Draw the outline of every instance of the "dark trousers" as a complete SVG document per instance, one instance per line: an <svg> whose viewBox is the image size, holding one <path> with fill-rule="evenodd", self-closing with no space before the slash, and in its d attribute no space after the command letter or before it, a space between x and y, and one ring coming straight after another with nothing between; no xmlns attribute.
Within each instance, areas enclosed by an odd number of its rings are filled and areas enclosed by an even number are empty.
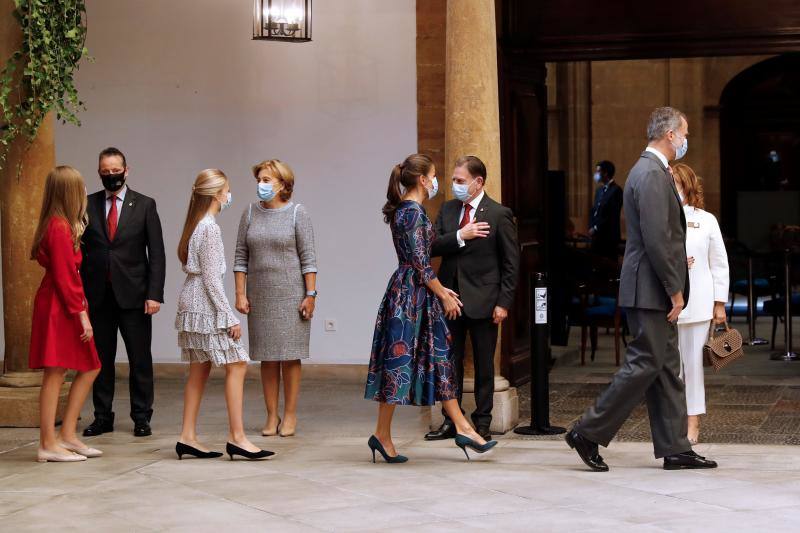
<svg viewBox="0 0 800 533"><path fill-rule="evenodd" d="M152 415L152 408L154 397L153 370L151 349L152 329L152 317L144 313L144 307L133 309L122 309L118 305L111 286L107 285L103 303L90 309L90 318L94 332L94 337L101 363L101 370L93 385L93 400L96 420L113 422L114 413L112 407L115 384L115 361L117 349L117 330L121 333L128 356L130 369L129 380L131 410L130 415L134 422L149 422Z"/></svg>
<svg viewBox="0 0 800 533"><path fill-rule="evenodd" d="M489 427L492 419L494 384L494 356L498 334L498 327L491 318L483 319L473 319L463 315L455 320L448 320L448 324L452 337L453 343L452 348L454 365L459 387L459 406L463 392L464 357L467 333L469 333L473 352L476 409L471 416L472 422L476 427L481 426ZM444 413L445 421L449 421L449 417Z"/></svg>
<svg viewBox="0 0 800 533"><path fill-rule="evenodd" d="M623 365L613 377L611 383L598 397L594 406L589 408L575 427L576 431L586 438L606 447L631 413L644 399L647 406L656 458L688 451L691 447L687 439L687 414L684 385L679 376L681 362L678 345L677 326L668 322L666 318L667 310L660 311L627 308L626 313L633 340L629 342Z"/></svg>

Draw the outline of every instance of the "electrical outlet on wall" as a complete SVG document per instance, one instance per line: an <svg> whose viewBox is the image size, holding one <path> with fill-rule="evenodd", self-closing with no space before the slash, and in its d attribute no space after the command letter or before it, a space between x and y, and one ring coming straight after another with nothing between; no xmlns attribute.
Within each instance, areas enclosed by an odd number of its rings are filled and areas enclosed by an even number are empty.
<svg viewBox="0 0 800 533"><path fill-rule="evenodd" d="M324 322L324 330L327 332L336 332L337 330L337 323L335 319L325 319Z"/></svg>

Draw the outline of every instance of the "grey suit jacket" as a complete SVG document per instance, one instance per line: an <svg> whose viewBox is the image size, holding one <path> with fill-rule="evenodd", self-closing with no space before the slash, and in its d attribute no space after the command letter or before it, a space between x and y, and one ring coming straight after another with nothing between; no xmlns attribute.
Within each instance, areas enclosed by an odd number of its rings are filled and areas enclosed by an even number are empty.
<svg viewBox="0 0 800 533"><path fill-rule="evenodd" d="M630 171L625 185L623 202L627 231L627 240L620 281L619 306L624 307L657 310L667 310L671 308L670 295L683 291L684 302L689 300L689 278L685 244L686 234L686 221L683 209L672 179L667 169L655 154L644 152Z"/></svg>

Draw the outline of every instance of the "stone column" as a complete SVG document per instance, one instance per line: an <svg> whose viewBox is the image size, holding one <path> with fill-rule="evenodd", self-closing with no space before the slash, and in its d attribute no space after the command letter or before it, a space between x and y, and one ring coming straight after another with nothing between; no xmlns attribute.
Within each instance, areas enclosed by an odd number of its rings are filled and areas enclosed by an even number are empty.
<svg viewBox="0 0 800 533"><path fill-rule="evenodd" d="M46 174L55 165L54 132L54 120L51 114L45 120L33 145L25 151L25 140L18 139L12 147L0 176L0 241L2 248L2 278L5 349L3 364L3 374L0 378L0 426L34 427L38 425L38 399L41 372L28 371L28 357L33 300L44 271L36 262L29 259L30 249L38 220ZM20 47L22 35L17 21L12 17L13 0L0 0L0 59L3 65L9 56ZM69 386L65 384L62 394L62 406ZM22 173L17 177L17 167L22 161Z"/></svg>
<svg viewBox="0 0 800 533"><path fill-rule="evenodd" d="M438 171L442 188L449 199L452 195L449 178L454 160L463 155L476 155L487 165L486 193L494 199L501 202L501 170L497 50L496 41L495 0L448 0L446 20L445 135L445 167ZM494 361L496 373L492 431L505 432L517 425L519 414L517 392L500 374L500 340ZM474 407L471 353L467 353L464 406L467 412ZM434 418L434 425L440 419Z"/></svg>

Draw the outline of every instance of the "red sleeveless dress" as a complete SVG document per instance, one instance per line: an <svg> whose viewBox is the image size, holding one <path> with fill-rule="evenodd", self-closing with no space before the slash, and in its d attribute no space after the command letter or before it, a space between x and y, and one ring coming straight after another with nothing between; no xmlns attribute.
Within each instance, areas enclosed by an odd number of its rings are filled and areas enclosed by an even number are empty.
<svg viewBox="0 0 800 533"><path fill-rule="evenodd" d="M81 250L74 249L69 223L65 219L55 216L49 221L39 249L37 260L45 269L45 275L36 294L34 302L29 361L29 368L59 367L81 371L95 370L101 366L93 338L88 342L81 341L80 336L83 330L77 313L88 309L79 270L82 260Z"/></svg>

